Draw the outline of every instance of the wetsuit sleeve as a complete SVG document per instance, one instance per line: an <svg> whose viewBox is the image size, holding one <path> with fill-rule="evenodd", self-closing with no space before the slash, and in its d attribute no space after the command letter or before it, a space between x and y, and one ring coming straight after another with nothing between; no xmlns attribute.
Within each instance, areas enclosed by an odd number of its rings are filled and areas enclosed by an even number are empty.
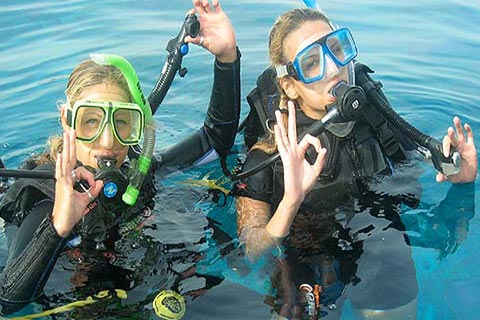
<svg viewBox="0 0 480 320"><path fill-rule="evenodd" d="M53 207L53 201L49 200L44 200L36 205L22 223L16 233L10 248L6 266L0 277L0 302L4 305L13 307L31 302L40 295L45 284L46 283L58 257L65 246L67 239L59 236L54 228L50 217Z"/></svg>
<svg viewBox="0 0 480 320"><path fill-rule="evenodd" d="M187 167L199 165L213 160L228 153L234 142L238 126L240 113L240 53L237 49L237 60L232 63L223 63L216 60L214 66L214 81L209 105L204 125L200 130L181 142L166 150L160 152L160 159L162 164L167 166L182 167Z"/></svg>

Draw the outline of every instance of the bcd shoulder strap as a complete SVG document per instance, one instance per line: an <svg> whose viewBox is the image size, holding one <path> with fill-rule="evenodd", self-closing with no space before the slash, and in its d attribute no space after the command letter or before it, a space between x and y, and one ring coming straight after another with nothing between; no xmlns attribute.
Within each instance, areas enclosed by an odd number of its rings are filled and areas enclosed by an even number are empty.
<svg viewBox="0 0 480 320"><path fill-rule="evenodd" d="M390 127L390 126L386 118L378 112L370 101L365 111L364 119L367 121L374 131L378 139L388 158L392 159L394 161L401 161L406 159L406 153L404 148ZM387 100L381 89L382 85L379 81L374 81L368 73L375 73L371 68L361 63L357 62L355 65L355 79L369 79L363 83L355 83L364 89L367 94L367 90L376 90L383 97ZM357 73L362 73L365 77L359 77Z"/></svg>
<svg viewBox="0 0 480 320"><path fill-rule="evenodd" d="M268 67L257 79L257 86L247 95L247 101L250 107L250 111L247 117L245 131L244 135L246 144L249 149L262 137L269 131L268 125L267 123L269 119L275 119L274 112L278 109L279 103L279 94L276 82L276 72L272 67Z"/></svg>

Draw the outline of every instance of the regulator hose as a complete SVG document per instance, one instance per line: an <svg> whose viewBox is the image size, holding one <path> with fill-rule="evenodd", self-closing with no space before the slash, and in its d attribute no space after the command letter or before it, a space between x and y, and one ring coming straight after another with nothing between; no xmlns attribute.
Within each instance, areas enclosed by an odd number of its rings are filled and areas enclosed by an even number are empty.
<svg viewBox="0 0 480 320"><path fill-rule="evenodd" d="M448 176L460 173L461 158L460 154L453 147L448 158L443 155L443 144L438 140L420 131L402 118L391 106L386 98L380 90L381 84L372 80L369 74L375 72L364 64L357 62L355 65L355 73L356 83L363 88L368 98L382 115L411 140L420 146L429 150L426 154L427 158L431 158L436 170Z"/></svg>

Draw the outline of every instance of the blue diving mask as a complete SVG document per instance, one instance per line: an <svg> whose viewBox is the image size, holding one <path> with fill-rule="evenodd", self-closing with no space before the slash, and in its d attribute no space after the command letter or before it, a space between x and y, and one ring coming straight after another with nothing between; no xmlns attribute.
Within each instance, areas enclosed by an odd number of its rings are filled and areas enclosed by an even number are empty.
<svg viewBox="0 0 480 320"><path fill-rule="evenodd" d="M358 51L350 31L346 28L341 28L330 33L315 41L304 48L296 55L294 61L280 66L276 68L277 77L282 77L288 75L307 84L318 81L323 79L325 74L327 56L340 67L344 67L357 56Z"/></svg>

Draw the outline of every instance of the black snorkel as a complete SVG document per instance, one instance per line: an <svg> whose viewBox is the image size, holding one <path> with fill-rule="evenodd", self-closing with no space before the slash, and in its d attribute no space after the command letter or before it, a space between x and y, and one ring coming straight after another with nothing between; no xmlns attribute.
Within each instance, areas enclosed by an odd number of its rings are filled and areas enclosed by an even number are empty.
<svg viewBox="0 0 480 320"><path fill-rule="evenodd" d="M301 134L298 138L299 142L307 133L313 136L317 136L321 134L329 123L338 122L346 122L355 120L361 117L366 103L366 95L361 87L349 85L344 81L340 81L331 89L331 94L336 97L336 103L329 110L322 119L316 121ZM246 171L237 174L229 175L230 179L234 181L242 179L257 173L280 159L280 154L277 152L262 163Z"/></svg>

